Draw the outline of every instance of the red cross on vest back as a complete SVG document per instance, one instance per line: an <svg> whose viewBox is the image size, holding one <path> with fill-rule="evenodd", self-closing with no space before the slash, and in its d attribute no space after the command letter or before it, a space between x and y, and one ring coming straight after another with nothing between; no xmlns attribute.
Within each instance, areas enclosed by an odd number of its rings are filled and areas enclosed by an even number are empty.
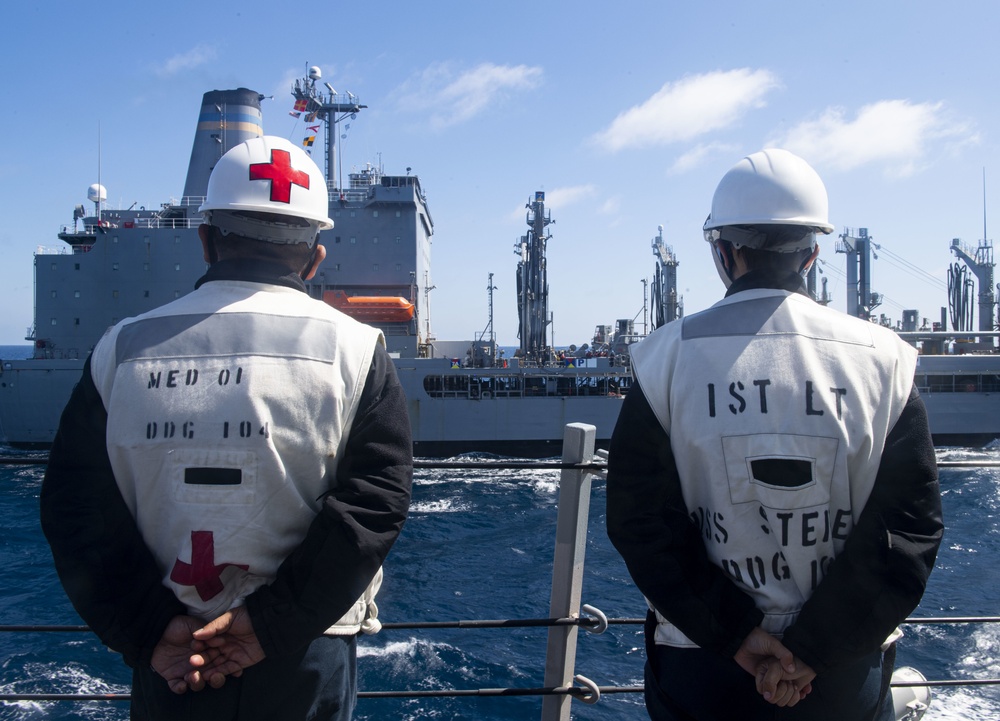
<svg viewBox="0 0 1000 721"><path fill-rule="evenodd" d="M194 587L202 601L207 601L219 594L223 589L221 574L226 567L235 566L248 571L248 565L228 563L215 565L214 554L214 536L212 531L192 531L191 536L192 551L190 564L177 559L170 573L170 579L177 584Z"/></svg>
<svg viewBox="0 0 1000 721"><path fill-rule="evenodd" d="M249 180L271 180L270 200L275 202L290 203L290 193L292 184L308 189L310 185L310 179L307 172L293 169L291 166L289 150L271 149L271 163L254 163L249 166Z"/></svg>

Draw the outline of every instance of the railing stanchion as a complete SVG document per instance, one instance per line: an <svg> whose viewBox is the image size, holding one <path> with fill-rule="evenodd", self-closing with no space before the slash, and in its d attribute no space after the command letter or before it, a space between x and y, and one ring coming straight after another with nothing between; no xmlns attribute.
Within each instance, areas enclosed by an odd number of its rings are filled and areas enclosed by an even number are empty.
<svg viewBox="0 0 1000 721"><path fill-rule="evenodd" d="M578 617L580 612L592 473L581 469L562 469L560 477L559 501L550 603L550 615L554 617ZM547 644L544 683L546 687L567 687L573 685L578 626L550 627ZM562 462L579 464L589 462L595 452L596 426L580 423L566 424L563 441ZM541 721L569 721L572 697L568 695L543 696Z"/></svg>

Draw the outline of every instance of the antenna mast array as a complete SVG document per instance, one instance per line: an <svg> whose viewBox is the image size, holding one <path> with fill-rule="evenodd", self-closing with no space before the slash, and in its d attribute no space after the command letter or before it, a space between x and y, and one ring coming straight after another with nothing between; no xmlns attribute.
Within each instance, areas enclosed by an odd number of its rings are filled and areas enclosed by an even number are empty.
<svg viewBox="0 0 1000 721"><path fill-rule="evenodd" d="M548 361L549 352L546 340L546 329L550 321L548 311L548 289L546 265L546 242L551 237L545 234L545 227L553 222L544 207L545 195L543 191L537 191L533 200L527 204L526 220L530 230L514 246L514 252L522 257L517 267L517 291L518 295L520 354L525 360L541 363Z"/></svg>
<svg viewBox="0 0 1000 721"><path fill-rule="evenodd" d="M488 275L488 283L487 287L488 299L488 319L487 326L479 336L477 340L482 340L487 339L490 344L495 344L494 317L494 295L493 291L498 288L493 283L494 273L490 272Z"/></svg>
<svg viewBox="0 0 1000 721"><path fill-rule="evenodd" d="M986 208L985 169L983 169L983 237L975 251L967 247L957 238L953 239L951 249L968 267L976 277L979 285L978 303L979 307L979 331L993 331L995 327L994 311L996 304L996 297L994 293L994 266L992 241L988 239L987 231ZM952 308L953 318L956 313L956 309ZM955 330L967 330L962 327Z"/></svg>
<svg viewBox="0 0 1000 721"><path fill-rule="evenodd" d="M661 224L658 228L658 235L652 239L651 244L656 261L655 275L652 284L652 315L651 322L653 330L682 316L682 305L679 299L677 284L677 268L679 262L671 246L665 245L663 237L663 227Z"/></svg>
<svg viewBox="0 0 1000 721"><path fill-rule="evenodd" d="M871 291L871 239L866 228L858 228L858 236L852 236L846 231L840 236L840 240L836 243L836 252L847 254L847 314L861 319L870 320L873 310L882 303L882 295Z"/></svg>
<svg viewBox="0 0 1000 721"><path fill-rule="evenodd" d="M322 83L329 93L325 93L316 87L316 82L322 79L320 67L312 66L308 72L308 77L295 80L291 91L296 100L295 110L306 113L307 117L315 115L315 119L325 122L326 129L325 145L326 157L326 173L328 190L342 189L342 182L335 180L337 152L337 124L343 119L356 117L356 113L368 106L357 103L357 97L349 92L345 96L339 95L329 82Z"/></svg>

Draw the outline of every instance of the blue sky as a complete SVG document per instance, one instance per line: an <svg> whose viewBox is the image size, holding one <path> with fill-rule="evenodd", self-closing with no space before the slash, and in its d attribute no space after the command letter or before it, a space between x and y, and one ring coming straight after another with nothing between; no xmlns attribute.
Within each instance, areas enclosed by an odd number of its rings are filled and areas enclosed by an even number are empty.
<svg viewBox="0 0 1000 721"><path fill-rule="evenodd" d="M99 136L101 176L111 206L156 205L181 195L202 93L244 86L275 98L263 102L265 132L301 141L305 129L289 116L291 82L316 64L338 92L351 91L368 107L353 123L343 146L344 170L380 162L388 173L411 171L422 179L434 221L432 331L440 339L468 339L487 325L487 273L494 272L496 329L500 343L516 345L515 243L526 230L524 205L536 190L545 190L554 222L548 247L550 302L557 345L588 342L596 325L632 317L642 329L643 279L651 278L655 264L650 245L659 224L679 259L679 283L687 314L708 307L723 291L700 231L717 181L740 157L766 146L788 147L810 161L826 181L835 233L864 226L882 248L873 266L873 289L886 296L880 311L897 320L908 307L936 321L945 302L951 238L975 247L983 236L984 192L987 223L1000 216L1000 161L995 40L1000 4L989 2L691 2L332 2L307 4L123 3L8 3L0 33L4 72L0 174L7 213L0 228L1 344L21 344L33 312L33 252L61 245L56 236L97 177ZM845 259L828 236L820 255L836 308L845 309Z"/></svg>

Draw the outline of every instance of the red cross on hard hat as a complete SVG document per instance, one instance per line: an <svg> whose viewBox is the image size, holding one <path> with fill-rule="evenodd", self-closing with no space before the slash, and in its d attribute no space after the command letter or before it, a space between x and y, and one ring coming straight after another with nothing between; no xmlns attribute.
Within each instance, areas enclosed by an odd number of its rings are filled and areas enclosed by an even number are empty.
<svg viewBox="0 0 1000 721"><path fill-rule="evenodd" d="M285 139L272 136L261 136L244 142L232 148L218 161L209 179L206 200L198 211L206 214L206 222L211 222L212 212L243 212L276 214L304 220L319 230L333 228L333 222L329 217L329 203L325 178L315 163L304 151ZM285 239L263 238L281 242L298 242Z"/></svg>
<svg viewBox="0 0 1000 721"><path fill-rule="evenodd" d="M249 174L250 180L267 180L271 182L270 191L270 200L274 202L291 203L291 185L297 185L308 190L310 186L310 179L307 172L291 168L290 154L287 150L271 149L271 161L267 163L251 163L249 167Z"/></svg>

